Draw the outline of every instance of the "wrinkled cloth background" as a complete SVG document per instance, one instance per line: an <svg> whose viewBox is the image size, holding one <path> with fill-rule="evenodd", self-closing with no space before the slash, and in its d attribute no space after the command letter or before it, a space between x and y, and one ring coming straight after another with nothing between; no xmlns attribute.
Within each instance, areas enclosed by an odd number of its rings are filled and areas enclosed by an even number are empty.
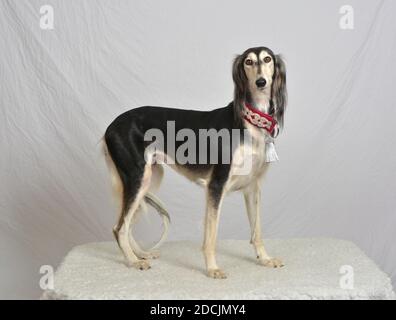
<svg viewBox="0 0 396 320"><path fill-rule="evenodd" d="M1 104L0 211L0 298L39 298L40 265L57 266L63 257L73 246L87 242L113 239L111 229L118 216L111 195L109 178L99 142L108 124L122 112L139 105L156 105L205 110L225 106L232 98L231 62L235 55L252 46L264 45L283 55L287 61L289 101L284 132L276 143L280 161L272 166L262 187L262 222L265 237L331 237L351 240L364 250L396 282L396 120L396 25L395 20L396 2L391 0L349 1L306 0L302 1L120 1L1 0L0 5L0 100ZM203 235L204 191L167 169L159 195L171 213L172 221L169 239L201 240ZM241 194L232 194L224 203L219 230L221 238L249 239L249 230ZM355 30L339 29L340 8L345 3L355 8ZM148 241L156 238L160 226L156 215L148 213L154 227L143 223L137 236ZM40 7L47 4L54 7L54 30L41 30L40 25Z"/></svg>

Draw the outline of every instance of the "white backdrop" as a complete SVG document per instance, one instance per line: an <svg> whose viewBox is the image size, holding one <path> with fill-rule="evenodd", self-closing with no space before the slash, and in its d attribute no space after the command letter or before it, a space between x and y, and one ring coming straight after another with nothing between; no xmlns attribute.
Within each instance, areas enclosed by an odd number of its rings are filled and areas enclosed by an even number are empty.
<svg viewBox="0 0 396 320"><path fill-rule="evenodd" d="M246 1L107 1L1 0L0 5L1 149L0 224L0 298L38 298L39 292L40 265L57 265L69 249L84 242L112 239L111 229L116 219L107 173L98 142L108 124L121 112L134 107L147 104L206 110L226 105L232 98L231 60L248 47L264 45L285 56L288 69L289 106L286 115L286 129L277 143L280 162L272 166L263 187L263 227L266 237L335 237L354 241L396 281L396 194L396 89L396 45L395 0L363 0ZM202 239L203 190L168 170L160 194L172 216L170 239ZM220 223L220 238L249 239L249 231L241 194L234 194L226 199ZM355 27L352 31L339 29L340 6L351 4L355 12ZM40 29L40 7L47 4L54 8L54 30Z"/></svg>

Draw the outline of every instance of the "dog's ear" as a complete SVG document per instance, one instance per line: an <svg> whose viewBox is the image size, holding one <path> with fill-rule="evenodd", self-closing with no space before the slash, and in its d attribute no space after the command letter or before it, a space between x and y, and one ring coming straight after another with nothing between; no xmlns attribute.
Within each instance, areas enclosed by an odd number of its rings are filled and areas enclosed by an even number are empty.
<svg viewBox="0 0 396 320"><path fill-rule="evenodd" d="M286 74L286 67L282 57L279 55L275 55L275 68L274 79L272 87L272 96L273 102L275 106L275 116L281 128L283 127L284 117L284 113L286 108L287 102Z"/></svg>
<svg viewBox="0 0 396 320"><path fill-rule="evenodd" d="M232 73L235 89L243 92L245 90L247 78L245 72L243 64L243 57L242 55L238 55L234 60L233 64Z"/></svg>
<svg viewBox="0 0 396 320"><path fill-rule="evenodd" d="M244 66L244 55L238 55L234 60L232 69L232 73L234 84L234 108L235 118L237 122L241 122L241 114L244 102L246 98L247 90L247 77L245 73Z"/></svg>

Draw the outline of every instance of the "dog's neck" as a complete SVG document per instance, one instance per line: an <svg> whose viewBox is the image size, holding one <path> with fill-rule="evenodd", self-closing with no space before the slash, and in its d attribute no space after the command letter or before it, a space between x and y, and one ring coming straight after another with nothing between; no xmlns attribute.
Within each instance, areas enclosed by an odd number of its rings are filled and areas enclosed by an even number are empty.
<svg viewBox="0 0 396 320"><path fill-rule="evenodd" d="M271 97L270 90L266 90L262 91L254 90L254 91L250 93L250 98L248 102L255 108L265 113L269 113L270 105L270 101Z"/></svg>

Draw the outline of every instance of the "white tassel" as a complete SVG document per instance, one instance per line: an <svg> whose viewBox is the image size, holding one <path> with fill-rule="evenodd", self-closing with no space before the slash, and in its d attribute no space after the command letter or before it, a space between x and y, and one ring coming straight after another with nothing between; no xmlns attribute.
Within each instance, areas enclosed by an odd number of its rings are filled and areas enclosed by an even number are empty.
<svg viewBox="0 0 396 320"><path fill-rule="evenodd" d="M266 163L275 162L279 160L275 147L274 143L271 141L267 141L265 145L266 151Z"/></svg>

